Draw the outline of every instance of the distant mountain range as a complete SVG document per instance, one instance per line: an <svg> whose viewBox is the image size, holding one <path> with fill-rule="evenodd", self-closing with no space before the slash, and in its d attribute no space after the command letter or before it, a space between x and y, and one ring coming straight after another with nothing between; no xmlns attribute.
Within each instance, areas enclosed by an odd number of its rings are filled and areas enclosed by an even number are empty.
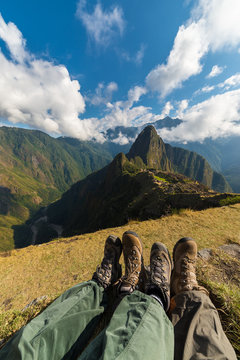
<svg viewBox="0 0 240 360"><path fill-rule="evenodd" d="M95 231L99 229L125 224L129 219L137 219L142 220L159 217L172 213L173 209L186 208L201 209L212 206L220 206L220 200L232 195L218 193L208 189L207 185L212 187L219 191L226 191L230 188L223 176L214 172L203 157L187 150L175 148L165 144L159 136L153 126L147 126L139 135L126 156L122 153L118 154L110 164L73 185L68 191L63 194L62 198L49 206L40 210L27 224L32 232L27 244L37 244L48 241L60 235L67 236L82 233ZM182 175L178 174L179 170L191 176L193 180ZM198 180L206 184L200 184Z"/></svg>
<svg viewBox="0 0 240 360"><path fill-rule="evenodd" d="M184 148L202 155L209 163L214 170L223 174L234 192L239 193L240 191L240 136L230 136L232 137L220 138L214 140L209 138L205 139L202 143L198 142L178 143L171 142L170 145ZM127 127L119 126L109 130L105 134L108 140L112 141L116 141L120 135L124 136L130 140L129 146L125 145L128 151L133 141L146 125L139 127ZM161 137L161 128L173 128L181 124L182 120L178 119L174 119L167 117L150 124L155 126Z"/></svg>
<svg viewBox="0 0 240 360"><path fill-rule="evenodd" d="M54 138L40 131L5 127L0 127L0 251L19 246L25 241L26 231L28 235L29 226L22 232L18 232L18 228L24 228L23 223L30 218L40 209L59 199L64 191L68 190L70 186L93 172L102 168L111 162L114 156L120 152L128 153L131 163L142 169L147 168L161 169L167 171L180 173L197 180L218 191L230 191L230 187L222 176L213 171L205 159L195 153L165 144L154 136L156 143L151 149L142 139L140 146L137 141L130 151L130 144L121 145L109 140L103 144L83 141L66 137ZM120 127L108 132L109 139L115 140L120 133L134 139L142 128L124 128ZM237 154L234 158L234 146L231 146L233 164L227 161L226 153L224 163L229 165L230 179L234 179L232 175L235 170L236 188L239 180L238 171L235 165ZM180 124L182 120L166 118L155 123L158 129L165 127L172 127ZM214 154L214 147L210 144L208 154L216 158L214 169L218 168L223 161L218 151ZM154 153L156 156L149 160ZM207 145L203 148L207 151Z"/></svg>

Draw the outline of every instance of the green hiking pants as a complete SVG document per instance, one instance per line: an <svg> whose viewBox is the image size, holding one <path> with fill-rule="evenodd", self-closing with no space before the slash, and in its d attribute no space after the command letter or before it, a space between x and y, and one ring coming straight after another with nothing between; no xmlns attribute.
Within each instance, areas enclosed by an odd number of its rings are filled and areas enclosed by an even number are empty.
<svg viewBox="0 0 240 360"><path fill-rule="evenodd" d="M138 291L124 297L116 309L107 327L84 349L107 306L107 296L103 289L94 282L90 281L75 286L67 291L57 299L40 314L16 334L10 340L0 351L0 360L43 360L92 359L96 360L101 359L110 360L119 359L145 359L173 360L174 348L174 334L173 327L160 304L153 298Z"/></svg>

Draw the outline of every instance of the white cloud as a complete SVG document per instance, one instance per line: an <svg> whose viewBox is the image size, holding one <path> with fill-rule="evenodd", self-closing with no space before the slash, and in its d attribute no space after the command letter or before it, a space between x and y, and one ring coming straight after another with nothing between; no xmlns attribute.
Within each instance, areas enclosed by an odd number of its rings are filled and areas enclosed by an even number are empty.
<svg viewBox="0 0 240 360"><path fill-rule="evenodd" d="M144 57L145 52L145 48L144 44L141 44L140 49L137 51L135 59L136 64L141 64Z"/></svg>
<svg viewBox="0 0 240 360"><path fill-rule="evenodd" d="M139 49L135 54L131 56L127 51L123 50L116 49L118 56L119 56L126 61L129 62L135 63L137 65L141 65L145 54L146 46L143 44L142 43Z"/></svg>
<svg viewBox="0 0 240 360"><path fill-rule="evenodd" d="M230 77L223 82L219 84L218 83L218 87L227 89L227 90L232 87L235 87L240 85L240 73L236 73L236 74Z"/></svg>
<svg viewBox="0 0 240 360"><path fill-rule="evenodd" d="M103 104L109 104L112 99L113 92L115 92L118 90L118 86L117 83L113 82L111 82L107 85L106 85L103 83L99 83L96 89L95 88L95 92L92 96L91 94L85 97L85 100L89 102L93 105L97 106Z"/></svg>
<svg viewBox="0 0 240 360"><path fill-rule="evenodd" d="M15 25L11 23L6 24L1 16L0 21L0 37L5 43L10 53L10 58L9 60L0 49L0 117L7 120L13 124L21 123L29 126L38 129L51 133L76 137L83 139L88 139L95 136L101 139L97 129L98 123L93 119L80 120L78 115L84 112L85 108L85 103L80 91L80 85L78 81L72 80L65 66L61 65L56 65L52 62L38 59L32 54L26 50L25 41L22 35Z"/></svg>
<svg viewBox="0 0 240 360"><path fill-rule="evenodd" d="M235 91L230 91L214 96L203 102L197 104L189 108L184 112L183 117L184 122L177 127L171 130L165 129L161 130L161 136L168 141L177 141L181 142L186 141L202 141L208 137L214 138L235 135L240 135L240 125L239 121L240 117L240 90L233 90Z"/></svg>
<svg viewBox="0 0 240 360"><path fill-rule="evenodd" d="M189 100L185 99L181 101L180 100L178 108L176 112L176 117L180 118L181 119L182 119L184 112L188 107L188 101Z"/></svg>
<svg viewBox="0 0 240 360"><path fill-rule="evenodd" d="M151 107L139 106L135 106L135 102L136 104L144 94L145 95L147 91L145 87L136 86L128 91L128 99L125 101L118 101L114 103L108 103L107 108L108 112L103 118L99 119L99 131L104 131L110 128L118 126L140 126L148 122L153 122L159 120L163 116L154 114L151 111Z"/></svg>
<svg viewBox="0 0 240 360"><path fill-rule="evenodd" d="M199 23L193 23L186 27L185 26L181 26L175 39L173 47L167 60L166 64L159 65L149 73L146 79L146 84L152 91L156 91L160 93L161 97L164 97L170 93L175 89L181 87L183 81L187 80L190 76L198 74L202 71L202 66L200 62L201 59L208 49L208 45L204 38L203 25L200 21Z"/></svg>
<svg viewBox="0 0 240 360"><path fill-rule="evenodd" d="M222 67L217 66L219 65L214 65L212 68L211 72L209 73L207 77L210 78L211 78L215 77L219 75L223 72L224 68Z"/></svg>
<svg viewBox="0 0 240 360"><path fill-rule="evenodd" d="M114 139L112 142L122 145L125 145L130 143L128 142L132 142L136 139L132 138L129 138L124 135L120 132L118 138Z"/></svg>
<svg viewBox="0 0 240 360"><path fill-rule="evenodd" d="M194 95L198 95L204 93L208 93L212 91L216 88L216 86L212 86L206 85L208 86L205 86L202 88L194 92Z"/></svg>
<svg viewBox="0 0 240 360"><path fill-rule="evenodd" d="M10 56L9 60L0 49L0 118L6 119L10 124L20 124L45 131L51 134L75 137L84 140L95 139L100 142L105 140L102 131L117 125L131 125L142 124L149 121L157 120L158 116L151 113L151 107L134 106L147 91L146 87L136 86L128 91L128 97L126 101L110 102L112 94L118 87L114 81L107 84L99 84L94 95L90 101L96 104L104 102L106 106L106 115L100 119L96 118L79 119L79 115L85 111L85 103L80 91L80 83L76 80L72 80L65 66L61 65L56 65L52 62L39 59L26 50L26 42L20 32L14 24L6 24L1 17L0 28L0 37L7 45ZM127 139L121 138L119 142L124 143Z"/></svg>
<svg viewBox="0 0 240 360"><path fill-rule="evenodd" d="M26 41L23 38L22 34L15 25L14 23L10 22L6 24L1 14L0 15L0 37L6 44L10 52L10 54L13 60L15 60L20 63L24 62L29 56L29 55L25 50L25 45Z"/></svg>
<svg viewBox="0 0 240 360"><path fill-rule="evenodd" d="M180 27L176 36L173 47L165 64L159 65L149 73L146 79L147 86L153 91L157 91L162 98L167 95L177 88L181 87L183 82L192 76L198 74L202 71L202 66L201 62L204 56L210 51L214 52L222 49L239 47L240 41L240 4L239 0L198 0L197 6L194 9L190 18L186 24Z"/></svg>
<svg viewBox="0 0 240 360"><path fill-rule="evenodd" d="M210 46L211 50L214 52L218 50L221 50L226 47L231 48L238 47L240 43L240 24L239 20L240 16L240 2L237 0L199 0L198 6L194 9L193 16L198 19L204 19L205 23L205 30Z"/></svg>
<svg viewBox="0 0 240 360"><path fill-rule="evenodd" d="M77 7L76 15L82 22L86 29L87 33L91 39L99 46L106 47L110 44L112 39L117 35L122 35L125 27L125 23L122 9L117 6L113 7L110 11L104 11L100 2L96 4L93 13L88 13L86 9L86 0L79 0Z"/></svg>
<svg viewBox="0 0 240 360"><path fill-rule="evenodd" d="M163 118L169 115L171 111L173 108L173 107L170 101L167 101L165 105L160 116Z"/></svg>
<svg viewBox="0 0 240 360"><path fill-rule="evenodd" d="M210 92L214 90L215 86L206 86L202 88L201 91L201 92L206 93Z"/></svg>
<svg viewBox="0 0 240 360"><path fill-rule="evenodd" d="M131 106L132 106L134 102L138 102L141 96L147 93L147 89L144 87L139 86L135 86L135 87L130 89L128 92L128 105Z"/></svg>

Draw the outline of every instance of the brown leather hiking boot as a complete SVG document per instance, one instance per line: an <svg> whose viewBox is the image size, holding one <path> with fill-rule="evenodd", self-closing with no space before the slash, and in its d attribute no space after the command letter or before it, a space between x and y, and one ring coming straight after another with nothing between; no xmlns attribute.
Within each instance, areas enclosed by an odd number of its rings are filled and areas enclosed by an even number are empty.
<svg viewBox="0 0 240 360"><path fill-rule="evenodd" d="M170 282L172 266L171 258L168 250L165 245L159 242L157 242L152 245L150 257L150 273L145 289L146 294L150 295L154 295L158 297L162 301L165 311L169 310L170 302Z"/></svg>
<svg viewBox="0 0 240 360"><path fill-rule="evenodd" d="M184 291L189 291L196 290L201 291L209 295L208 291L203 287L198 284L196 277L196 268L195 270L197 255L197 245L194 239L185 237L179 240L175 245L173 251L173 255L174 269L172 274L171 283L171 291L173 295L177 294Z"/></svg>
<svg viewBox="0 0 240 360"><path fill-rule="evenodd" d="M123 294L130 293L135 289L139 281L139 276L143 266L142 249L143 249L141 240L135 232L131 231L127 231L123 234L122 241L124 258L125 266L125 275L120 279L120 283L118 288L119 294Z"/></svg>
<svg viewBox="0 0 240 360"><path fill-rule="evenodd" d="M95 280L98 284L106 289L113 284L121 277L122 273L122 269L119 263L119 259L121 255L122 249L122 244L120 239L114 235L110 235L106 240L104 250L104 257L101 263L101 265L97 267L96 271L93 275L92 280Z"/></svg>

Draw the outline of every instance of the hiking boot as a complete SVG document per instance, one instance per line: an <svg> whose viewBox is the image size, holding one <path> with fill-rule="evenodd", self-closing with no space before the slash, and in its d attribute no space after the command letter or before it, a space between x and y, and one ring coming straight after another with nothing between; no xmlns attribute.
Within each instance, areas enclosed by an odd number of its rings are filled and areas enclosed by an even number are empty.
<svg viewBox="0 0 240 360"><path fill-rule="evenodd" d="M142 249L143 249L141 240L135 232L131 231L126 231L123 235L122 240L123 252L124 256L125 268L125 275L120 279L120 283L118 289L120 295L123 295L127 293L131 293L135 289L138 284L139 280L139 276L143 266Z"/></svg>
<svg viewBox="0 0 240 360"><path fill-rule="evenodd" d="M169 308L170 304L170 282L172 266L171 258L168 250L165 245L159 242L157 242L152 245L150 257L150 271L149 278L146 284L145 292L149 295L153 295L160 299L166 312Z"/></svg>
<svg viewBox="0 0 240 360"><path fill-rule="evenodd" d="M114 235L110 235L106 240L104 250L104 256L100 266L97 267L96 271L93 275L92 280L94 280L101 286L106 289L113 284L121 277L122 273L122 269L119 263L119 259L121 255L122 249L122 244L120 239Z"/></svg>
<svg viewBox="0 0 240 360"><path fill-rule="evenodd" d="M172 274L171 283L171 290L174 295L184 291L190 291L195 290L203 292L208 295L209 295L208 291L203 287L198 284L196 277L196 271L195 266L196 268L197 250L197 245L194 239L185 237L179 240L175 245L173 251L173 255L174 269Z"/></svg>

